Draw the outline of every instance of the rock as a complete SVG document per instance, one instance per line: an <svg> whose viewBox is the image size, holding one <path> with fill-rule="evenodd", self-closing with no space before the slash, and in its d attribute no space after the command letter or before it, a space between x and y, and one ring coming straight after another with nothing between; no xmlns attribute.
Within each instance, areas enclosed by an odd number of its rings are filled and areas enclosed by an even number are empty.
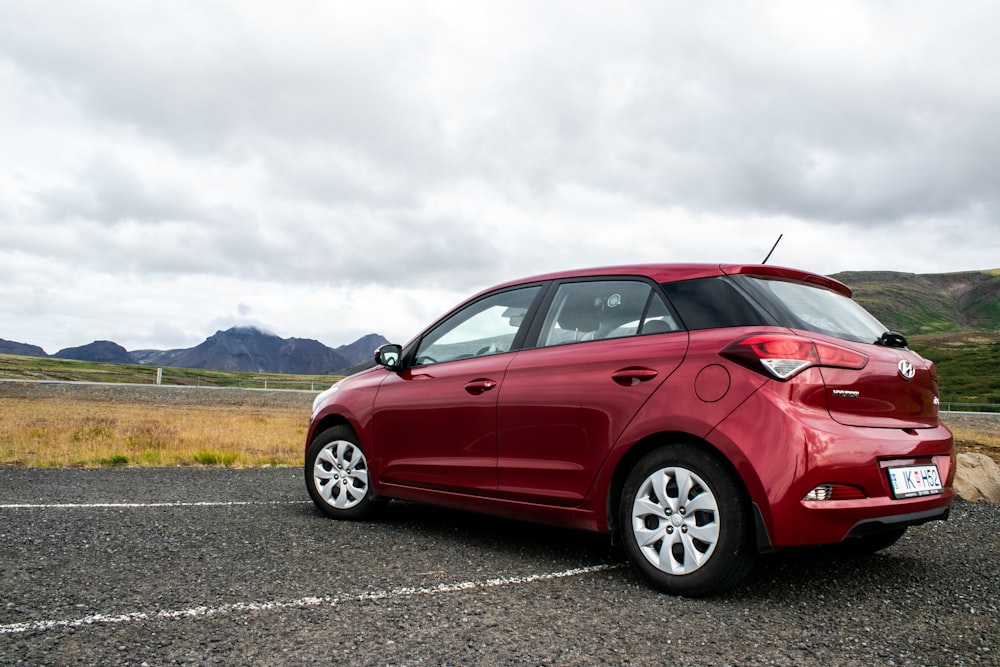
<svg viewBox="0 0 1000 667"><path fill-rule="evenodd" d="M964 452L958 454L956 476L954 484L957 494L962 498L970 502L976 502L982 500L995 504L1000 504L1000 466L992 459L984 454Z"/></svg>

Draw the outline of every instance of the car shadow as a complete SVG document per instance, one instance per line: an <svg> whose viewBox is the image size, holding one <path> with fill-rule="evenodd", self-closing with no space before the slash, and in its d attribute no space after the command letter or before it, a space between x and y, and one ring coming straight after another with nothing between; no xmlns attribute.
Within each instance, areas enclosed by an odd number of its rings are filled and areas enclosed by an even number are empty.
<svg viewBox="0 0 1000 667"><path fill-rule="evenodd" d="M760 556L754 568L741 585L725 595L731 599L767 599L773 601L799 602L810 597L827 602L838 600L848 600L883 590L888 598L896 591L913 587L917 582L939 579L944 564L909 555L909 551L903 547L893 546L879 552L862 555L846 553L835 545L827 546L788 548Z"/></svg>
<svg viewBox="0 0 1000 667"><path fill-rule="evenodd" d="M613 543L608 535L503 518L472 512L402 501L391 501L369 524L372 528L402 536L413 542L431 545L445 542L457 550L471 554L487 554L496 560L521 561L557 568L571 568L605 564L620 566L621 570L613 576L629 586L635 585L641 577L630 567L622 546ZM747 577L732 590L709 598L734 601L777 600L801 601L805 591L820 596L856 596L859 589L890 591L912 586L914 581L939 576L942 565L909 555L912 550L906 547L907 535L899 543L881 552L867 555L848 555L834 546L787 548L761 555ZM306 510L320 517L318 510Z"/></svg>
<svg viewBox="0 0 1000 667"><path fill-rule="evenodd" d="M442 539L460 543L463 548L474 548L500 554L506 553L534 559L567 561L572 566L582 566L597 563L624 563L624 557L612 543L608 535L475 513L402 501L392 501L380 514L376 521L378 525L396 531L411 532L418 536L436 541Z"/></svg>

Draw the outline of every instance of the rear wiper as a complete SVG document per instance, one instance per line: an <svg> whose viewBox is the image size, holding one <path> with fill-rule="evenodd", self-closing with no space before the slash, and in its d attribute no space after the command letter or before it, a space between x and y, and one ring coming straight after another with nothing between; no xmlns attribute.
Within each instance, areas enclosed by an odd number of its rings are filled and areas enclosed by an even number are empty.
<svg viewBox="0 0 1000 667"><path fill-rule="evenodd" d="M885 331L873 344L894 348L902 348L904 349L908 347L908 343L905 337L900 333L892 331Z"/></svg>

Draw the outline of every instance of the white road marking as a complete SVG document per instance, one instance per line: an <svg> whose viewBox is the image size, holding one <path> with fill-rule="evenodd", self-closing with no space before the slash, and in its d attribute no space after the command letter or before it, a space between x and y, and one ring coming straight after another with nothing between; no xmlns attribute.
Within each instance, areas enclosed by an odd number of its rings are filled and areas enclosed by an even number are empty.
<svg viewBox="0 0 1000 667"><path fill-rule="evenodd" d="M15 504L0 504L0 509L79 509L132 508L192 507L241 506L246 506L306 504L311 501L303 500L301 501L221 501L187 502L135 503L56 503L34 504L25 503Z"/></svg>
<svg viewBox="0 0 1000 667"><path fill-rule="evenodd" d="M496 588L552 580L621 568L625 564L602 564L549 573L486 579L477 581L469 581L425 587L402 587L386 590L379 590L344 596L305 597L293 600L284 600L227 604L214 607L200 606L177 610L164 610L145 612L135 612L117 615L96 614L76 619L46 620L0 625L0 635L65 628L74 628L98 624L109 624L192 618L282 609L340 605L346 603L390 600L421 595L437 595L472 590Z"/></svg>

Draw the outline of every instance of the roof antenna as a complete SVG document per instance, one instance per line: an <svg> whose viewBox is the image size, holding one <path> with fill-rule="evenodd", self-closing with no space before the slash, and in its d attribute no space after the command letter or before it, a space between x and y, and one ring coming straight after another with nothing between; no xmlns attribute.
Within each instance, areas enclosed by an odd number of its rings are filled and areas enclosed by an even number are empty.
<svg viewBox="0 0 1000 667"><path fill-rule="evenodd" d="M765 258L760 264L766 264L783 237L783 234L779 234L777 239Z"/></svg>

